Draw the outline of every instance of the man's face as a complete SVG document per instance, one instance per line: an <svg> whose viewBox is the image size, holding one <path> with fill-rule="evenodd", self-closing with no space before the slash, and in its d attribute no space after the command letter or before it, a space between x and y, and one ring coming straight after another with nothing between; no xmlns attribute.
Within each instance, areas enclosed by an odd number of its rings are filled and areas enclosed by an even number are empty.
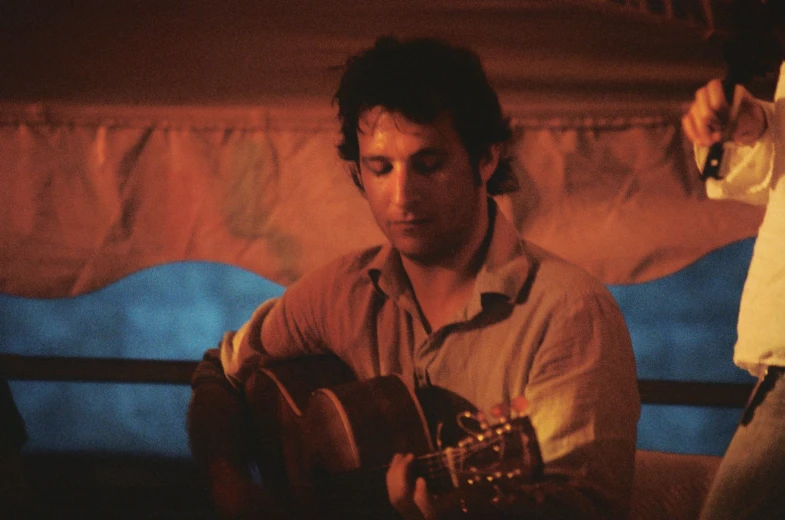
<svg viewBox="0 0 785 520"><path fill-rule="evenodd" d="M468 154L448 116L439 117L433 124L419 125L398 114L376 107L361 116L358 135L360 156L359 162L360 176L367 200L378 225L391 243L402 255L418 262L429 264L438 263L453 256L465 247L470 247L478 232L484 236L487 224L487 208L485 184L495 168L496 161L482 160L478 172L474 172Z"/></svg>

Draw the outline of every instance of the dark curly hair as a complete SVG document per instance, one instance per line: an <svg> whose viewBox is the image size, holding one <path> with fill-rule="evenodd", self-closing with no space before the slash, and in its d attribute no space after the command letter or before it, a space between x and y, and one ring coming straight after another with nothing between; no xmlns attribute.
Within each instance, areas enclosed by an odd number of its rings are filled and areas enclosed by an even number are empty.
<svg viewBox="0 0 785 520"><path fill-rule="evenodd" d="M490 85L478 56L471 51L436 39L420 38L404 41L388 36L378 39L373 47L349 58L334 99L338 107L338 117L341 125L342 139L337 148L341 158L352 163L350 169L353 182L363 191L359 175L359 153L358 134L360 117L373 107L380 106L391 112L399 113L417 124L431 124L440 114L448 113L476 172L481 159L488 155L491 144L505 144L512 136L509 119L503 116L497 95ZM504 153L487 185L489 195L497 195L518 190L518 182L511 168L509 158Z"/></svg>

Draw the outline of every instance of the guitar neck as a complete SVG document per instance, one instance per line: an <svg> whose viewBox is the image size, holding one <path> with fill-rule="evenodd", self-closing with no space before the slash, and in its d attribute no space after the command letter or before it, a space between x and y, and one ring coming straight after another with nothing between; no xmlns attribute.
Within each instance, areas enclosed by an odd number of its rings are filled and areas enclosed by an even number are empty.
<svg viewBox="0 0 785 520"><path fill-rule="evenodd" d="M449 448L445 450L424 455L415 459L415 473L425 479L428 485L429 490L435 493L439 493L452 488L457 488L460 484L458 475L462 465L460 460L463 450L460 448Z"/></svg>
<svg viewBox="0 0 785 520"><path fill-rule="evenodd" d="M465 439L456 446L416 458L416 473L426 479L430 489L436 492L477 483L481 480L489 482L499 479L522 478L531 478L541 465L538 450L524 444L524 438L529 442L535 441L533 435L527 435L530 424L525 416L500 423Z"/></svg>

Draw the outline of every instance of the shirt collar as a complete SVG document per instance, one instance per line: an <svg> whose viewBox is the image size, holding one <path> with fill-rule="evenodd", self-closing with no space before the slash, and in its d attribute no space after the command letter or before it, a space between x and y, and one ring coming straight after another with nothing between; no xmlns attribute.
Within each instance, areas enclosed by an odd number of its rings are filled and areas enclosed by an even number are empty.
<svg viewBox="0 0 785 520"><path fill-rule="evenodd" d="M491 198L495 213L491 241L486 258L478 273L476 285L478 295L495 294L502 295L509 300L516 299L529 276L533 265L533 259L527 249L525 243L517 229L498 208Z"/></svg>
<svg viewBox="0 0 785 520"><path fill-rule="evenodd" d="M483 296L489 294L502 296L508 301L515 300L529 277L533 266L532 258L515 226L501 212L493 199L489 199L489 203L492 207L490 215L494 215L491 241L485 260L478 273L474 292L467 310L469 316L481 311ZM399 254L388 242L370 263L368 269L368 275L377 290L408 307L414 305L414 299L411 287L401 262Z"/></svg>

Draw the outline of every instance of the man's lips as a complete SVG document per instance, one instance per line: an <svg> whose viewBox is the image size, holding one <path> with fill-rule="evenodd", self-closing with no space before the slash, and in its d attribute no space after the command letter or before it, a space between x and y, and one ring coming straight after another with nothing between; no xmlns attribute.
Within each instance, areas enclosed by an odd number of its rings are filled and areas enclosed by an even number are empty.
<svg viewBox="0 0 785 520"><path fill-rule="evenodd" d="M390 220L388 224L395 226L401 226L403 227L420 225L425 224L431 221L432 219L424 217L420 217L416 218L409 218Z"/></svg>

